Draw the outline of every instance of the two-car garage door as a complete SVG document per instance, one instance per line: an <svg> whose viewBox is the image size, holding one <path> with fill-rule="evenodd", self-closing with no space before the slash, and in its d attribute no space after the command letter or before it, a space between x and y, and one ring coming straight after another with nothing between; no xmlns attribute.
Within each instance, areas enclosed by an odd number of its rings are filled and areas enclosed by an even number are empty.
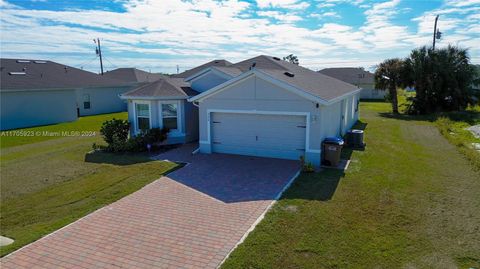
<svg viewBox="0 0 480 269"><path fill-rule="evenodd" d="M306 126L306 116L302 115L284 115L237 113L225 113L215 112L211 114L211 139L213 152L278 158L291 159L297 159L305 153Z"/></svg>

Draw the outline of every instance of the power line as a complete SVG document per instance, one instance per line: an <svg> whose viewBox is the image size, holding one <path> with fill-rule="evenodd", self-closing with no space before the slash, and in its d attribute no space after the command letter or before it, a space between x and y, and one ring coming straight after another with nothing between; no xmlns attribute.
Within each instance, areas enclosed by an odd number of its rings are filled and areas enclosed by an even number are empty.
<svg viewBox="0 0 480 269"><path fill-rule="evenodd" d="M95 57L83 62L83 63L76 65L77 68L83 69L83 66L90 63L94 60L96 60L98 56L95 56Z"/></svg>
<svg viewBox="0 0 480 269"><path fill-rule="evenodd" d="M110 62L110 65L114 68L118 68L118 66L114 64L109 60L105 57L104 58L109 64Z"/></svg>

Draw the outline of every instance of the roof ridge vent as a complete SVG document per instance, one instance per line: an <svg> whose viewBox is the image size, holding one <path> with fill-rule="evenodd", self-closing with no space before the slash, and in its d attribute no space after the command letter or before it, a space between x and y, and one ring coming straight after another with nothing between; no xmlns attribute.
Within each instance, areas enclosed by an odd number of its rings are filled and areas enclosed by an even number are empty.
<svg viewBox="0 0 480 269"><path fill-rule="evenodd" d="M26 72L9 72L9 75L26 75Z"/></svg>
<svg viewBox="0 0 480 269"><path fill-rule="evenodd" d="M284 75L288 76L289 77L294 77L295 75L295 74L288 71L287 71L283 73L285 74Z"/></svg>
<svg viewBox="0 0 480 269"><path fill-rule="evenodd" d="M32 61L28 60L22 60L20 59L15 61L18 63L29 63Z"/></svg>
<svg viewBox="0 0 480 269"><path fill-rule="evenodd" d="M278 57L271 57L275 60L279 61L282 60Z"/></svg>

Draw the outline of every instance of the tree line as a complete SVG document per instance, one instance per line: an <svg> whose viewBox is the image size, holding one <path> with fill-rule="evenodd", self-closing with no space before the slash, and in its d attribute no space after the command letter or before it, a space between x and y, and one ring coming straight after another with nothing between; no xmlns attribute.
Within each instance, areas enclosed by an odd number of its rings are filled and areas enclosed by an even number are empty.
<svg viewBox="0 0 480 269"><path fill-rule="evenodd" d="M411 104L406 111L411 114L425 114L443 111L452 111L463 110L470 105L474 105L478 100L478 91L474 90L473 85L478 83L478 71L476 67L471 64L467 49L449 45L448 47L440 49L435 49L426 46L413 50L408 57L402 59L398 58L388 59L379 64L374 76L375 80L375 89L388 90L391 100L393 113L398 113L397 87L410 87L415 89L416 95L411 98Z"/></svg>

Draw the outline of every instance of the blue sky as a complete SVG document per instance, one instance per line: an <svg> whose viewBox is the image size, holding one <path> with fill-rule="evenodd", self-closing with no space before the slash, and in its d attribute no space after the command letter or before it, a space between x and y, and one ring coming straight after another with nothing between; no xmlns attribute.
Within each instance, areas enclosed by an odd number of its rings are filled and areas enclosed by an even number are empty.
<svg viewBox="0 0 480 269"><path fill-rule="evenodd" d="M119 67L135 67L146 70L173 73L178 65L181 71L213 59L226 59L233 62L261 54L284 56L292 53L299 56L301 65L317 70L325 67L340 66L361 66L370 69L386 58L407 56L411 49L424 45L431 45L434 16L440 14L438 26L444 37L437 43L439 47L453 44L470 49L470 55L473 63L480 63L480 0L438 0L428 1L396 0L375 1L369 0L325 0L321 1L293 0L222 0L118 0L112 1L76 0L0 0L1 30L1 57L47 59L96 72L100 69L95 54L93 38L99 37L103 43L104 64L107 70Z"/></svg>

